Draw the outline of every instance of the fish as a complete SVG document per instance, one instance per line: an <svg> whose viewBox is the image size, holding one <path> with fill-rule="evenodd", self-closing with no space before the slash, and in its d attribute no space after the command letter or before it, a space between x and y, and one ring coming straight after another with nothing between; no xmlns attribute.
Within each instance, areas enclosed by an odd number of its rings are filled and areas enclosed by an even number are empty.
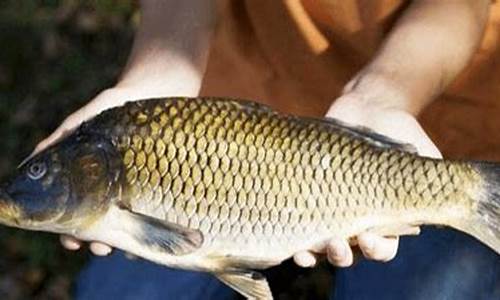
<svg viewBox="0 0 500 300"><path fill-rule="evenodd" d="M429 225L447 226L471 235L500 255L500 165L492 162L444 160L418 156L414 147L376 133L366 128L353 126L334 119L310 118L284 114L252 101L218 98L187 98L177 97L134 101L102 112L20 166L10 178L0 186L0 223L11 227L70 235L84 241L99 241L144 259L166 266L210 273L249 299L273 299L272 291L261 270L277 265L296 253L320 245L333 238L349 239L364 232L392 235L406 234L412 226Z"/></svg>

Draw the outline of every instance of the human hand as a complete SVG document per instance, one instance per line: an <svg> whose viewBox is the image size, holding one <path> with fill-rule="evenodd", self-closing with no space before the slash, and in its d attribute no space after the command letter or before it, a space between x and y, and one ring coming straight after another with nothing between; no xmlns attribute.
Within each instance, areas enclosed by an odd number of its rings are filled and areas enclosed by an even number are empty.
<svg viewBox="0 0 500 300"><path fill-rule="evenodd" d="M108 89L102 92L87 104L66 118L62 123L52 134L37 145L32 155L36 154L59 140L79 126L79 125L97 115L105 110L125 104L125 102L143 99L180 95L183 93L189 95L197 95L199 86L188 87L180 85L168 85L163 89L139 81L128 85L123 85ZM90 242L90 250L96 255L104 256L109 254L113 250L110 246L97 242ZM70 236L63 235L60 239L63 246L70 250L77 250L81 248L82 242ZM196 82L200 80L195 78L191 78L191 82ZM178 77L185 76L181 74Z"/></svg>
<svg viewBox="0 0 500 300"><path fill-rule="evenodd" d="M123 105L126 100L134 100L129 97L134 97L125 89L113 88L104 91L86 105L67 117L59 127L52 134L37 145L33 154L36 154L54 143L58 140L62 138L67 134L71 132L82 123L90 119L101 112L112 107ZM70 236L63 235L60 239L63 246L70 250L77 250L82 246L82 242ZM102 243L92 242L90 244L90 248L93 253L102 256L107 255L112 252L112 248Z"/></svg>
<svg viewBox="0 0 500 300"><path fill-rule="evenodd" d="M363 126L399 141L412 144L416 147L419 155L437 158L441 158L441 154L412 115L401 109L387 106L383 103L364 101L360 95L353 92L344 95L336 100L327 113L327 117L338 119L354 126ZM311 267L317 263L317 254L326 254L329 262L338 267L349 267L353 262L352 245L357 244L365 257L369 259L385 262L394 258L397 252L399 237L383 237L369 232L358 235L351 245L345 240L336 238L309 251L303 251L294 255L295 262L302 267ZM418 234L420 228L414 227L407 233Z"/></svg>
<svg viewBox="0 0 500 300"><path fill-rule="evenodd" d="M68 117L56 131L38 145L35 149L34 154L43 150L61 138L87 120L107 109L122 105L127 101L170 96L198 96L208 56L211 36L215 27L216 1L186 1L181 3L174 0L166 1L144 0L141 3L141 21L138 27L131 53L126 66L115 87L104 91L86 105ZM82 246L82 242L70 236L61 236L61 242L67 249L76 250ZM108 255L113 249L105 244L94 242L90 244L91 251L97 255Z"/></svg>
<svg viewBox="0 0 500 300"><path fill-rule="evenodd" d="M376 104L367 105L360 101L358 96L351 94L346 94L337 100L328 112L326 116L338 119L351 124L355 124L366 127L397 140L415 145L420 155L439 158L441 154L427 136L414 117L402 110L383 107ZM87 120L106 109L123 104L130 97L131 93L125 89L114 88L103 92L85 106L69 116L55 132L37 146L35 152L40 151L60 138ZM345 267L351 265L353 261L353 254L350 246L347 241L339 239L333 239L326 244L310 252L298 252L294 257L297 264L304 267L316 265L316 258L315 253L326 253L329 261L336 266ZM356 241L366 258L382 261L388 261L395 257L398 246L398 237L381 237L371 233L363 233L357 237ZM78 250L82 245L81 241L69 236L61 236L61 242L68 250ZM112 252L112 248L102 243L92 242L89 247L95 255L106 255ZM414 232L419 232L417 227Z"/></svg>
<svg viewBox="0 0 500 300"><path fill-rule="evenodd" d="M72 131L85 121L90 119L105 110L114 107L123 105L128 100L132 100L124 89L115 88L111 89L108 89L102 92L84 106L68 116L52 134L40 142L35 148L33 155L41 151L54 143Z"/></svg>
<svg viewBox="0 0 500 300"><path fill-rule="evenodd" d="M37 145L32 155L36 154L51 145L71 132L81 124L105 110L122 105L129 101L170 96L194 96L198 94L201 83L201 75L191 71L190 67L178 68L176 73L165 77L167 82L181 82L178 84L161 84L162 80L157 80L156 76L148 76L149 81L139 80L130 80L125 84L123 81L115 87L103 91L86 105L67 117L57 129L48 137ZM97 242L90 242L90 249L94 254L102 256L108 255L113 250L110 246ZM70 236L63 235L60 240L64 247L70 250L78 250L82 246L82 242Z"/></svg>

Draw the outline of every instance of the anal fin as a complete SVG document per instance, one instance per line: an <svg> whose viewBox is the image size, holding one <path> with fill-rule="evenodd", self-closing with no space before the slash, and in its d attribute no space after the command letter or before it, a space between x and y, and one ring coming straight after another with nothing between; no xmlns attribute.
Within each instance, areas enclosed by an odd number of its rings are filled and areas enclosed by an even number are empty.
<svg viewBox="0 0 500 300"><path fill-rule="evenodd" d="M216 273L215 276L220 280L230 287L237 291L248 299L259 300L272 300L273 296L266 278L262 274L258 272L246 270L235 270L231 271L222 273Z"/></svg>

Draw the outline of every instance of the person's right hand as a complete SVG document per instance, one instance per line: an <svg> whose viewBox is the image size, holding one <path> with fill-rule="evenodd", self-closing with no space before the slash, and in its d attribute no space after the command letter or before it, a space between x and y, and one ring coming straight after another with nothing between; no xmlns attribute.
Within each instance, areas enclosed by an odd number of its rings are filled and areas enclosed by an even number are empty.
<svg viewBox="0 0 500 300"><path fill-rule="evenodd" d="M139 82L129 87L116 87L105 90L84 106L68 116L56 130L48 137L39 143L35 148L33 155L45 149L70 133L81 124L97 115L105 110L125 104L128 101L134 101L144 99L160 97L171 95L178 95L179 93L172 89L170 90L161 91L146 84L142 84ZM98 242L90 242L90 249L95 255L104 256L109 254L112 250L111 246ZM82 242L71 236L62 235L60 239L63 246L70 250L77 250L81 248ZM187 94L194 94L194 92L190 92Z"/></svg>
<svg viewBox="0 0 500 300"><path fill-rule="evenodd" d="M128 62L115 87L105 90L86 105L66 118L64 122L47 138L36 147L34 153L40 152L73 130L85 121L105 110L113 107L120 106L129 101L170 96L197 96L199 93L208 58L211 36L215 27L216 1L210 1L142 0L141 5L141 19ZM83 243L72 237L62 235L61 239L62 245L71 250L78 250ZM107 255L113 249L105 244L92 242L89 247L95 255Z"/></svg>

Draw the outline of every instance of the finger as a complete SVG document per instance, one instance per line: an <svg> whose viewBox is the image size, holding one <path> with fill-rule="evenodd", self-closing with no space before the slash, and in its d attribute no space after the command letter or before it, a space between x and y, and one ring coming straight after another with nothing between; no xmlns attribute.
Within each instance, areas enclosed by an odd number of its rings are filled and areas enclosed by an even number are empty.
<svg viewBox="0 0 500 300"><path fill-rule="evenodd" d="M32 153L29 157L32 157L42 151L62 138L66 134L74 128L78 126L81 122L76 116L75 118L76 112L65 119L59 127L49 136L43 140L37 145ZM83 107L80 111L84 111Z"/></svg>
<svg viewBox="0 0 500 300"><path fill-rule="evenodd" d="M23 165L32 158L46 148L51 144L53 143L53 142L59 134L58 131L60 130L58 130L55 132L47 138L42 141L38 144L30 155L29 155L21 162L19 166L21 166Z"/></svg>
<svg viewBox="0 0 500 300"><path fill-rule="evenodd" d="M81 246L81 242L74 238L70 236L65 235L61 235L63 236L60 236L60 241L63 246L67 249L72 251L79 250Z"/></svg>
<svg viewBox="0 0 500 300"><path fill-rule="evenodd" d="M331 239L327 245L327 257L329 262L333 265L339 267L347 267L353 264L353 254L351 249L347 241L342 239Z"/></svg>
<svg viewBox="0 0 500 300"><path fill-rule="evenodd" d="M416 133L411 136L413 137L409 142L415 145L417 149L419 155L438 159L442 159L442 155L437 147L423 129L418 123L417 121L413 119L414 125L413 127Z"/></svg>
<svg viewBox="0 0 500 300"><path fill-rule="evenodd" d="M398 236L407 235L419 235L421 231L420 227L418 226L407 226L409 227L402 228L402 230L397 234Z"/></svg>
<svg viewBox="0 0 500 300"><path fill-rule="evenodd" d="M53 133L43 140L36 146L34 151L33 151L32 155L34 155L45 149L59 140L70 130L74 127L73 122L71 117L68 117L61 125L58 129L56 129Z"/></svg>
<svg viewBox="0 0 500 300"><path fill-rule="evenodd" d="M362 252L365 257L370 259L385 262L392 260L396 256L398 248L399 241L399 237L382 237L372 233L363 233L358 236L358 245Z"/></svg>
<svg viewBox="0 0 500 300"><path fill-rule="evenodd" d="M109 255L112 251L112 248L109 246L105 244L97 242L92 242L90 245L90 249L92 252L93 253L98 256L105 256Z"/></svg>
<svg viewBox="0 0 500 300"><path fill-rule="evenodd" d="M32 157L48 147L51 144L60 136L59 132L54 132L54 133L42 141L36 146L34 150L30 155L30 157Z"/></svg>
<svg viewBox="0 0 500 300"><path fill-rule="evenodd" d="M306 251L302 251L297 253L292 257L297 265L306 268L314 267L317 263L317 259L316 257L313 253Z"/></svg>
<svg viewBox="0 0 500 300"><path fill-rule="evenodd" d="M402 224L397 226L382 227L378 227L372 228L365 232L374 234L380 236L390 237L408 235L416 235L420 234L420 227L415 225ZM356 246L357 245L357 241L355 238L356 242Z"/></svg>
<svg viewBox="0 0 500 300"><path fill-rule="evenodd" d="M442 155L439 150L435 145L436 144L432 143L430 139L426 139L419 142L422 143L418 146L417 147L418 155L437 159L442 159Z"/></svg>

